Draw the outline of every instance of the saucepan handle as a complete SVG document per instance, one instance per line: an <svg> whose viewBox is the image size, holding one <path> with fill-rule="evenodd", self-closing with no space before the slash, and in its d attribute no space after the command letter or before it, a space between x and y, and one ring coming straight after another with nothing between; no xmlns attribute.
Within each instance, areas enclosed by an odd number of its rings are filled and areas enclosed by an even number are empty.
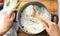
<svg viewBox="0 0 60 36"><path fill-rule="evenodd" d="M56 24L58 24L59 19L58 15L54 14L51 14L51 21L54 22L54 17L56 17Z"/></svg>
<svg viewBox="0 0 60 36"><path fill-rule="evenodd" d="M16 17L17 19L16 15L17 17L17 11L15 11L14 16L15 16L13 22L17 22Z"/></svg>

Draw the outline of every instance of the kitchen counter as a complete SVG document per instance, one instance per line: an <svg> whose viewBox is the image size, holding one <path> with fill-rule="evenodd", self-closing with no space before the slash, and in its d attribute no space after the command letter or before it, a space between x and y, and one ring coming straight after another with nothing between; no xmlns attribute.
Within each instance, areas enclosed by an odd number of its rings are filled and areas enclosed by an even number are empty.
<svg viewBox="0 0 60 36"><path fill-rule="evenodd" d="M45 30L42 32L38 34L32 35L33 34L28 34L24 32L20 29L19 28L18 35L19 36L48 36L47 32Z"/></svg>

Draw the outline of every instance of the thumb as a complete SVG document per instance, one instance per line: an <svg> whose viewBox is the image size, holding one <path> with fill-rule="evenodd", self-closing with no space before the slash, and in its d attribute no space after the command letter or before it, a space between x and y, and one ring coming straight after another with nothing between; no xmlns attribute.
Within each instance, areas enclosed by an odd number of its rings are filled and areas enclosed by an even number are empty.
<svg viewBox="0 0 60 36"><path fill-rule="evenodd" d="M9 14L8 16L10 17L16 12L18 11L16 10L12 10Z"/></svg>

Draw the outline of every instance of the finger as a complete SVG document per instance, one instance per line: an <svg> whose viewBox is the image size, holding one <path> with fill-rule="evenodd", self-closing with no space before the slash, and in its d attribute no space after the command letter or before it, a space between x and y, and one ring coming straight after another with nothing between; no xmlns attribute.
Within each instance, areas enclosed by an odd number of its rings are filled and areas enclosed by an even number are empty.
<svg viewBox="0 0 60 36"><path fill-rule="evenodd" d="M44 19L40 18L40 17L39 15L38 20L40 20L40 23L41 21L44 27L45 27L45 28L47 32L49 28L47 23L46 23Z"/></svg>
<svg viewBox="0 0 60 36"><path fill-rule="evenodd" d="M43 18L39 16L40 20L46 24L48 26L52 25L52 22L50 20Z"/></svg>
<svg viewBox="0 0 60 36"><path fill-rule="evenodd" d="M43 18L41 17L43 16L38 16L38 18L37 16L38 20L43 21L41 22L46 23L44 24L48 26L48 27L53 23L47 19Z"/></svg>
<svg viewBox="0 0 60 36"><path fill-rule="evenodd" d="M10 19L12 22L14 19L14 14L13 14Z"/></svg>
<svg viewBox="0 0 60 36"><path fill-rule="evenodd" d="M58 28L58 25L57 24L53 22L52 26L53 25L52 27Z"/></svg>
<svg viewBox="0 0 60 36"><path fill-rule="evenodd" d="M47 32L49 30L49 26L48 28L47 24L45 24L45 23L41 21L43 25Z"/></svg>
<svg viewBox="0 0 60 36"><path fill-rule="evenodd" d="M52 23L50 20L43 18L42 18L42 22L43 21L49 25L53 24Z"/></svg>
<svg viewBox="0 0 60 36"><path fill-rule="evenodd" d="M9 14L8 16L11 17L14 13L15 12L18 10L12 10Z"/></svg>

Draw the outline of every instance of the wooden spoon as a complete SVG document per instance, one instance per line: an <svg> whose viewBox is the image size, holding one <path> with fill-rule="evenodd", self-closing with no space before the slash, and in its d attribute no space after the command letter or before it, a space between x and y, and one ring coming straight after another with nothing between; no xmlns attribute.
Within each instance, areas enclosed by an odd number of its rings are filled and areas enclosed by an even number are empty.
<svg viewBox="0 0 60 36"><path fill-rule="evenodd" d="M43 23L44 23L46 24L46 22L47 24L46 19L44 19L41 15L40 17L35 7L33 7L34 13L34 15L33 16Z"/></svg>
<svg viewBox="0 0 60 36"><path fill-rule="evenodd" d="M37 17L41 18L40 17L38 13L37 9L34 7L33 6L34 14L33 16L36 18L39 18Z"/></svg>

